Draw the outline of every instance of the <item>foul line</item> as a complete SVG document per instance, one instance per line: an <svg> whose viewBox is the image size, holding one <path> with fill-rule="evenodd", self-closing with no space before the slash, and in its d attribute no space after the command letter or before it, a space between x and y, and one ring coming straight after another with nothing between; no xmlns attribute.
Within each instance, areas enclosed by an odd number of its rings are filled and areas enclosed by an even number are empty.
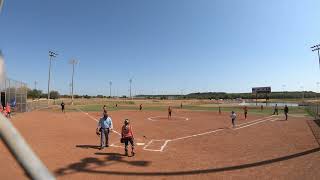
<svg viewBox="0 0 320 180"><path fill-rule="evenodd" d="M180 140L194 137L201 136L214 133L221 131L226 130L226 128L220 128L218 129L202 133L191 135L173 139L161 140L151 139L143 148L143 150L148 151L159 152L163 152L165 148L168 144L169 142L176 141ZM278 119L279 118L272 118L274 117L273 115L271 116L262 118L247 122L237 125L239 127L231 130L237 130L251 126L264 122L269 121L274 121ZM148 148L154 141L164 141L164 144L159 148L161 149L148 149ZM85 112L80 109L75 107L79 112L81 112L86 115L93 120L94 120L98 123L98 119L97 119ZM163 117L162 116L158 116L156 117L151 117L147 119L149 120L154 121L158 121L151 118ZM122 149L122 146L114 145L116 144L112 144L109 146L116 147L121 147ZM112 130L112 131L120 136L122 134L114 130ZM186 118L186 121L190 119ZM180 118L184 118L185 117L180 117Z"/></svg>
<svg viewBox="0 0 320 180"><path fill-rule="evenodd" d="M191 135L183 137L172 139L169 141L175 141L189 138L194 137L201 136L217 132L224 130L224 128L220 128L222 129L218 129L211 131L206 132L193 135Z"/></svg>
<svg viewBox="0 0 320 180"><path fill-rule="evenodd" d="M75 107L75 109L76 109L80 112L81 112L86 115L93 120L96 120L94 121L98 122L100 121L87 113L78 108ZM119 135L120 137L121 135L122 134L118 132L113 129L112 128L112 132L113 132Z"/></svg>
<svg viewBox="0 0 320 180"><path fill-rule="evenodd" d="M265 119L269 119L273 117L275 115L271 115L273 116L270 116L258 119L252 121L246 122L238 125L236 126L241 126L246 124L250 124L254 122L260 121Z"/></svg>
<svg viewBox="0 0 320 180"><path fill-rule="evenodd" d="M151 117L147 118L148 120L153 121L161 121L159 120L155 120L158 118L163 118L167 119L167 117L165 116L154 116L156 117ZM186 121L191 120L189 118L180 116L173 116L170 118L184 119L184 121ZM168 120L170 120L169 118Z"/></svg>
<svg viewBox="0 0 320 180"><path fill-rule="evenodd" d="M178 138L173 139L161 140L157 140L153 139L148 142L143 148L143 150L150 151L159 152L163 152L165 148L169 142L176 141L180 140L194 137L201 136L214 133L228 129L230 128L220 128L218 129L202 133L186 136ZM268 116L270 117L266 117L255 120L237 125L239 127L231 130L237 130L255 125L261 123L268 121L274 121L279 119L277 118L272 118L275 116ZM164 141L164 144L159 148L161 149L148 149L148 147L155 141Z"/></svg>
<svg viewBox="0 0 320 180"><path fill-rule="evenodd" d="M271 120L274 118L271 118L263 120L256 122L255 122L251 124L246 125L238 127L239 128L234 128L234 130L236 130L251 126L257 124L267 121Z"/></svg>

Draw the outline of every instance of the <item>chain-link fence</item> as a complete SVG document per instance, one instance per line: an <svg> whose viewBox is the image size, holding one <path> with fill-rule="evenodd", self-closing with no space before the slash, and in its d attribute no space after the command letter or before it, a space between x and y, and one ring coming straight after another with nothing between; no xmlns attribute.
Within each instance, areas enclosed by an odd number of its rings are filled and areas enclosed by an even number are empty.
<svg viewBox="0 0 320 180"><path fill-rule="evenodd" d="M46 109L55 105L59 105L60 104L56 102L59 100L55 100L51 99L49 101L46 99L39 99L33 100L29 99L27 102L27 111L32 111L37 110ZM60 100L59 102L61 103Z"/></svg>
<svg viewBox="0 0 320 180"><path fill-rule="evenodd" d="M319 119L320 117L320 104L318 103L308 103L304 104L305 107L307 112L311 115L316 119Z"/></svg>
<svg viewBox="0 0 320 180"><path fill-rule="evenodd" d="M2 106L6 106L8 104L11 106L13 111L20 112L26 112L27 110L27 93L28 87L27 89L27 84L22 82L10 79L6 79L4 84L1 89L1 98L0 96L1 104Z"/></svg>

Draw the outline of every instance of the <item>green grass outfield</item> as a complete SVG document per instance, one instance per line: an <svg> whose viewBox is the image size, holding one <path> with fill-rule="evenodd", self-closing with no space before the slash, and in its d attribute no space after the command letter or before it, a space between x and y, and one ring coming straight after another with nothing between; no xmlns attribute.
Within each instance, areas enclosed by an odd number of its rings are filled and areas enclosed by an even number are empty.
<svg viewBox="0 0 320 180"><path fill-rule="evenodd" d="M199 111L219 112L218 111L218 107L207 107L191 105L184 105L182 109L184 110ZM254 107L248 107L248 111L249 113L266 115L274 113L273 112L273 108L272 107L264 108L261 112L260 108ZM83 111L90 112L95 112L102 111L102 105L98 104L96 105L81 105L75 106L78 108ZM118 105L118 107L112 106L107 106L108 111L127 110L139 110L139 106L122 105ZM305 109L304 107L289 107L289 114L303 114L307 115L308 114ZM244 112L243 111L243 107L241 106L232 106L228 107L221 107L221 111L224 112L229 112L234 111L240 113ZM143 110L148 111L165 111L167 110L167 106L143 106ZM283 113L283 109L279 108L279 113ZM176 109L181 109L180 107L174 107L173 105L173 110Z"/></svg>
<svg viewBox="0 0 320 180"><path fill-rule="evenodd" d="M266 108L265 106L262 112L261 109L256 107L248 107L248 113L259 114L272 114L273 112L273 108L270 107ZM197 111L214 111L218 112L218 107L209 107L191 106L184 106L183 109L185 109ZM305 108L301 107L289 107L289 114L307 114ZM221 107L221 111L224 112L229 112L233 111L242 113L243 111L243 107L241 106L235 106L231 107ZM280 107L279 109L279 113L283 113L283 111Z"/></svg>

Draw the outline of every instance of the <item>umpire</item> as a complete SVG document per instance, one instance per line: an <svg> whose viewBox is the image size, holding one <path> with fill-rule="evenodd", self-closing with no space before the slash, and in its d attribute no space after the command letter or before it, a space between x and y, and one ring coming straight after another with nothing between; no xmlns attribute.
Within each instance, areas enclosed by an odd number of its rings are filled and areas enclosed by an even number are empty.
<svg viewBox="0 0 320 180"><path fill-rule="evenodd" d="M108 116L107 112L104 112L103 115L103 117L99 120L97 129L96 130L97 135L100 135L101 140L100 141L100 150L104 149L104 147L109 147L109 134L113 127L112 119Z"/></svg>

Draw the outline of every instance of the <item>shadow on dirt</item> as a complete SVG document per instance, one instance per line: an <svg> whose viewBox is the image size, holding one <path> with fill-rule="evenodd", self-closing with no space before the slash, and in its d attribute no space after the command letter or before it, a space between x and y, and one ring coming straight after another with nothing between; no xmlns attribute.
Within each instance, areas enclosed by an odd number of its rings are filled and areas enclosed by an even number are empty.
<svg viewBox="0 0 320 180"><path fill-rule="evenodd" d="M124 163L129 164L135 166L149 166L150 162L146 161L130 161L123 159L123 155L116 153L94 153L97 155L105 155L106 159L102 161L96 158L83 158L80 162L72 164L64 168L59 169L55 171L55 175L60 176L73 173L80 172L98 174L114 175L139 176L167 176L190 175L223 172L236 170L256 167L284 161L296 158L310 154L315 153L320 151L320 147L313 149L281 157L257 162L225 167L195 170L183 171L161 172L139 172L117 171L108 171L94 170L97 168L110 165L114 163ZM95 167L91 165L96 165Z"/></svg>
<svg viewBox="0 0 320 180"><path fill-rule="evenodd" d="M320 128L320 120L314 120L314 121Z"/></svg>
<svg viewBox="0 0 320 180"><path fill-rule="evenodd" d="M93 145L76 145L76 148L91 149L99 149L100 147L101 146Z"/></svg>
<svg viewBox="0 0 320 180"><path fill-rule="evenodd" d="M130 159L123 155L118 153L95 153L95 155L104 156L105 156L105 159L99 159L94 157L84 158L79 161L81 162L78 162L71 164L64 168L61 168L55 171L55 175L57 176L61 176L75 173L80 172L95 171L94 169L118 163L123 163L128 164L134 166L139 166L143 167L148 166L152 163L148 161L130 161Z"/></svg>

